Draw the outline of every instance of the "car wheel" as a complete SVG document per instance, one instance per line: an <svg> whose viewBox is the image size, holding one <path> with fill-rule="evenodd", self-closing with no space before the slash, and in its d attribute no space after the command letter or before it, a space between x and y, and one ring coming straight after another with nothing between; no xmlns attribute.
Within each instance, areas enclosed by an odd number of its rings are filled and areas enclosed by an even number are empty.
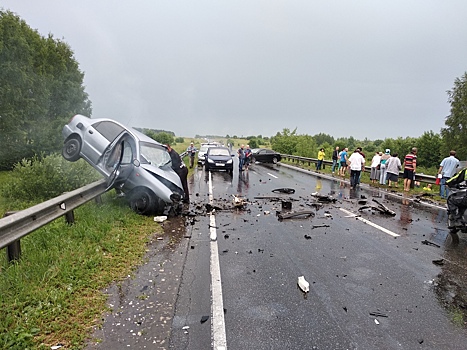
<svg viewBox="0 0 467 350"><path fill-rule="evenodd" d="M64 145L62 151L62 156L68 161L73 162L79 160L80 156L81 143L79 139L79 138L74 137L67 139Z"/></svg>
<svg viewBox="0 0 467 350"><path fill-rule="evenodd" d="M252 157L251 162L254 164L256 162L256 158L254 157Z"/></svg>
<svg viewBox="0 0 467 350"><path fill-rule="evenodd" d="M132 191L129 197L130 198L129 203L131 209L137 213L143 215L148 215L153 214L156 212L160 212L160 208L157 208L156 206L158 199L152 191L148 189L142 188L137 188Z"/></svg>
<svg viewBox="0 0 467 350"><path fill-rule="evenodd" d="M273 157L272 159L272 163L275 164L279 161L278 160L277 157Z"/></svg>

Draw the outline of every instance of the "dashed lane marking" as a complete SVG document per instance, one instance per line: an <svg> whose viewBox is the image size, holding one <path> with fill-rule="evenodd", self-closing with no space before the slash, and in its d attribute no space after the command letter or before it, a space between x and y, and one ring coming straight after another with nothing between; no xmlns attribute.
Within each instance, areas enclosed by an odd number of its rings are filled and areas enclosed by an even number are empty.
<svg viewBox="0 0 467 350"><path fill-rule="evenodd" d="M267 173L268 175L272 177L277 179L278 177L270 173Z"/></svg>

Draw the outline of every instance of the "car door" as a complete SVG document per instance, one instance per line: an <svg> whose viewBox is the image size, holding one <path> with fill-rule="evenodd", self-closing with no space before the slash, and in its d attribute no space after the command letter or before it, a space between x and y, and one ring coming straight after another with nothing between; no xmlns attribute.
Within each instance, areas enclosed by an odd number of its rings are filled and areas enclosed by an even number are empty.
<svg viewBox="0 0 467 350"><path fill-rule="evenodd" d="M89 126L85 131L83 135L84 140L83 141L81 153L87 156L89 161L96 165L109 146L125 129L119 125L111 121L100 121Z"/></svg>
<svg viewBox="0 0 467 350"><path fill-rule="evenodd" d="M108 179L108 186L109 188L125 182L134 170L135 165L134 164L136 145L134 138L128 132L123 132L120 136L115 139L105 150L97 165L99 169Z"/></svg>

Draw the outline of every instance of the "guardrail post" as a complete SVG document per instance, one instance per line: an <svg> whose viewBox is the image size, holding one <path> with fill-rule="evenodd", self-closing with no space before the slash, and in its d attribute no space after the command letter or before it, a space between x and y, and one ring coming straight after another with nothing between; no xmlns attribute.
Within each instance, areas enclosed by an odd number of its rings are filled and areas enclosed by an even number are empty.
<svg viewBox="0 0 467 350"><path fill-rule="evenodd" d="M21 250L20 241L19 239L9 244L6 248L7 258L8 262L13 262L19 260L21 255ZM6 217L15 213L14 211L10 212L6 212L3 217Z"/></svg>
<svg viewBox="0 0 467 350"><path fill-rule="evenodd" d="M73 210L68 212L65 215L65 220L68 225L72 225L74 222L74 212Z"/></svg>

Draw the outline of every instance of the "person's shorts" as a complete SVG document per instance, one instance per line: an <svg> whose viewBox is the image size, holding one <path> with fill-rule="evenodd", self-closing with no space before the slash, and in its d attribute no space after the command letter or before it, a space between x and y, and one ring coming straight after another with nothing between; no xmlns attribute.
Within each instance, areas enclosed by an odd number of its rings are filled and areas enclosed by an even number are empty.
<svg viewBox="0 0 467 350"><path fill-rule="evenodd" d="M341 167L347 167L347 165L346 161L341 161L340 163Z"/></svg>
<svg viewBox="0 0 467 350"><path fill-rule="evenodd" d="M412 170L404 169L404 171L403 178L406 179L406 178L411 180L414 179L414 171Z"/></svg>
<svg viewBox="0 0 467 350"><path fill-rule="evenodd" d="M391 173L387 173L387 180L394 182L397 182L398 180L398 175Z"/></svg>

